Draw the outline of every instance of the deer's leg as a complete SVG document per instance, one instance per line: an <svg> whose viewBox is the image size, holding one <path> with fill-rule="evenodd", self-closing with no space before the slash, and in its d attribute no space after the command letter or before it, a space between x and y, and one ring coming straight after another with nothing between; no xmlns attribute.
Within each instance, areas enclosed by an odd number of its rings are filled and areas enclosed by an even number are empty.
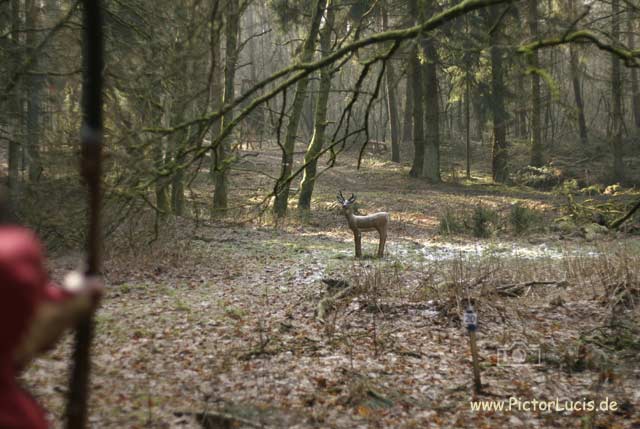
<svg viewBox="0 0 640 429"><path fill-rule="evenodd" d="M378 258L383 258L384 254L384 250L386 241L387 233L386 229L382 229L380 230L379 231L379 241L378 254Z"/></svg>
<svg viewBox="0 0 640 429"><path fill-rule="evenodd" d="M359 232L354 231L355 249L355 254L356 258L360 258L362 257L361 240L361 233Z"/></svg>

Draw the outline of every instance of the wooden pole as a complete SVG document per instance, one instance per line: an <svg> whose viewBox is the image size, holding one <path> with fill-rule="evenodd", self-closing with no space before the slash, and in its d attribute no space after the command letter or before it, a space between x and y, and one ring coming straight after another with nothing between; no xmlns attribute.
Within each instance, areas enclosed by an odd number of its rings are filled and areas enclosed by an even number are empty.
<svg viewBox="0 0 640 429"><path fill-rule="evenodd" d="M464 316L464 320L469 336L472 360L474 385L474 393L480 393L482 389L477 346L476 340L477 320L477 315L470 305L465 311Z"/></svg>

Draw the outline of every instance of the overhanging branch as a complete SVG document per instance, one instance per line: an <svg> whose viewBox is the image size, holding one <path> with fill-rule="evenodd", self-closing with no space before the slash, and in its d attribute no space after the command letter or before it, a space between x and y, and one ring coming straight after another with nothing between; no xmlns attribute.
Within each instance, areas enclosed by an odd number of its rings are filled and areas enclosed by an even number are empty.
<svg viewBox="0 0 640 429"><path fill-rule="evenodd" d="M620 47L614 46L599 39L597 35L591 31L587 30L581 30L572 32L561 37L540 40L521 46L516 52L523 54L528 54L536 50L571 43L590 43L596 45L599 49L610 53L617 56L624 61L627 67L640 68L640 61L637 60L640 55L640 49L630 50L624 47Z"/></svg>

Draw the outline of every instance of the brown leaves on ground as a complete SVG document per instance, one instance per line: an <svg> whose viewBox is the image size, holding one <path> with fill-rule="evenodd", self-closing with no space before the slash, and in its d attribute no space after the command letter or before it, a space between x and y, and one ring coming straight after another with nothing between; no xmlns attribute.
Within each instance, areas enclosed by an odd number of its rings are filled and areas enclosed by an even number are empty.
<svg viewBox="0 0 640 429"><path fill-rule="evenodd" d="M306 222L293 220L279 229L253 225L217 225L177 222L153 243L110 250L104 269L109 289L96 319L97 332L92 353L91 428L198 427L197 416L226 422L233 427L311 428L544 427L637 427L640 423L640 377L635 356L640 349L637 292L637 240L605 241L600 247L571 242L560 245L546 235L535 245L517 242L434 237L438 215L445 206L464 208L476 197L502 211L519 198L553 211L551 198L445 185L434 188L414 180L410 194L397 192L407 181L401 166L388 173L365 169L349 175L350 188L365 204L363 211L390 210L392 221L386 259L353 260L353 240L340 214L330 209L336 188L347 189L341 175L351 166L328 171L326 180L318 183L319 208ZM70 345L68 341L28 370L23 382L51 412L55 427L61 427ZM507 401L512 397L527 400L616 400L620 406L616 412L471 410L473 399ZM468 338L459 317L470 300L479 314L478 343L484 390L478 397L473 392ZM322 278L345 279L357 293L345 295L319 323L315 316L318 303L329 294ZM502 365L515 346L525 346L525 365ZM67 256L51 262L57 277L72 266ZM364 242L365 255L374 253L378 237L367 233Z"/></svg>

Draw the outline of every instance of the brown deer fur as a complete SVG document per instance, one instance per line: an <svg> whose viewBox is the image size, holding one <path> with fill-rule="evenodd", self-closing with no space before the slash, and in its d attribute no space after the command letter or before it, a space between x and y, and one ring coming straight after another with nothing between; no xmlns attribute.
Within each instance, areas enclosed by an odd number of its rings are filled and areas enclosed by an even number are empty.
<svg viewBox="0 0 640 429"><path fill-rule="evenodd" d="M354 205L356 198L354 194L347 200L343 197L342 192L339 192L337 199L348 222L349 228L353 231L355 242L355 256L358 258L362 257L362 249L361 242L362 232L377 230L379 235L378 258L384 257L384 249L386 241L389 221L389 214L385 212L380 212L364 216L354 214Z"/></svg>

